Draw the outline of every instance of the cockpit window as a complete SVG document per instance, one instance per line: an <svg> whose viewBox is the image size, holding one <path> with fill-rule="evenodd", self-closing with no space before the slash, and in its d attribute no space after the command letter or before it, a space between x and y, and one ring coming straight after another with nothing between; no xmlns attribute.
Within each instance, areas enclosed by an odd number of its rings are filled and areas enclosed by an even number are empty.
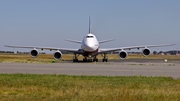
<svg viewBox="0 0 180 101"><path fill-rule="evenodd" d="M85 38L93 38L93 36L88 36Z"/></svg>

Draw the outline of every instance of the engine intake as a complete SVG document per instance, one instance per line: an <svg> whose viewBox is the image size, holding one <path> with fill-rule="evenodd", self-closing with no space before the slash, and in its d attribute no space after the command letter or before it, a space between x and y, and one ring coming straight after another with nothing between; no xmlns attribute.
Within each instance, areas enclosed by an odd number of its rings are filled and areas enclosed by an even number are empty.
<svg viewBox="0 0 180 101"><path fill-rule="evenodd" d="M54 56L54 59L57 60L61 59L62 57L62 53L60 51L56 51L53 56Z"/></svg>
<svg viewBox="0 0 180 101"><path fill-rule="evenodd" d="M118 56L119 56L120 59L125 59L128 55L126 51L122 50L123 51L120 51Z"/></svg>
<svg viewBox="0 0 180 101"><path fill-rule="evenodd" d="M30 51L30 53L31 57L36 58L38 55L39 54L37 49L34 49Z"/></svg>
<svg viewBox="0 0 180 101"><path fill-rule="evenodd" d="M150 49L148 48L146 48L142 50L142 55L145 56L149 56L150 54Z"/></svg>

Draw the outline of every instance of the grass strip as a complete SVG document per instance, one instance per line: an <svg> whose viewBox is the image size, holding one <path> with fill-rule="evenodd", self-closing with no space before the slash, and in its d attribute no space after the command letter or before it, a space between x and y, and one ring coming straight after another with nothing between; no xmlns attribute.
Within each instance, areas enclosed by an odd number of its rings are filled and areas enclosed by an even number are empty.
<svg viewBox="0 0 180 101"><path fill-rule="evenodd" d="M76 76L45 74L44 75L40 74L0 74L0 100L3 101L37 101L41 100L46 101L62 101L66 100L69 101L73 100L82 101L180 101L180 79L174 79L170 77L157 77L135 76L117 76L113 77L103 76Z"/></svg>

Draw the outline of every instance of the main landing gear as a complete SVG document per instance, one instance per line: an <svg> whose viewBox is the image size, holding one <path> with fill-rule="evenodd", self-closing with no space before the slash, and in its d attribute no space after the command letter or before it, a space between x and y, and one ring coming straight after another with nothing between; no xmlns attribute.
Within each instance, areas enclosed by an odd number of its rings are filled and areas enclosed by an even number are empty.
<svg viewBox="0 0 180 101"><path fill-rule="evenodd" d="M93 57L84 57L83 62L98 62L98 58L95 57L97 56ZM79 61L77 57L80 55L74 54L73 61L74 62L78 62Z"/></svg>
<svg viewBox="0 0 180 101"><path fill-rule="evenodd" d="M98 62L98 60L95 56L93 59L91 57L87 59L87 57L84 57L83 62Z"/></svg>
<svg viewBox="0 0 180 101"><path fill-rule="evenodd" d="M98 58L96 56L92 57L86 57L86 55L83 59L83 62L98 62ZM107 53L102 54L103 57L102 62L108 62L108 60ZM77 57L80 55L74 54L73 61L74 62L78 62L79 61Z"/></svg>
<svg viewBox="0 0 180 101"><path fill-rule="evenodd" d="M75 56L73 58L73 62L78 62L78 59L76 54L74 54ZM79 55L78 54L78 56L79 56Z"/></svg>
<svg viewBox="0 0 180 101"><path fill-rule="evenodd" d="M108 62L108 58L106 53L105 52L102 60L102 62Z"/></svg>

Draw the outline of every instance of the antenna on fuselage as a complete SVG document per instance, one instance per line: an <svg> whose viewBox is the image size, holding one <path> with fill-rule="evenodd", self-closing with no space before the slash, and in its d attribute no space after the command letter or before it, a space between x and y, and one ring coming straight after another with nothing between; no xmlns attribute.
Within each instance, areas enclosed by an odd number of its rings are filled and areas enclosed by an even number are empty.
<svg viewBox="0 0 180 101"><path fill-rule="evenodd" d="M91 33L91 20L89 15L89 33Z"/></svg>

